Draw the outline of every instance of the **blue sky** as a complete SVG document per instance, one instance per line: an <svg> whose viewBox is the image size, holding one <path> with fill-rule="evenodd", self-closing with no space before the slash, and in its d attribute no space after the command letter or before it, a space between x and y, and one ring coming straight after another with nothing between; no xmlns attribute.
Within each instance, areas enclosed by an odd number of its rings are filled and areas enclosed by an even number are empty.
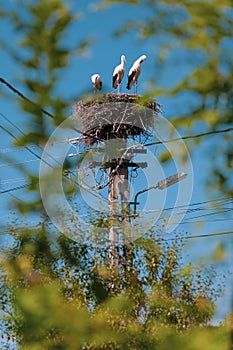
<svg viewBox="0 0 233 350"><path fill-rule="evenodd" d="M104 92L112 92L111 84L113 68L120 63L120 57L123 53L126 57L126 73L134 61L142 54L147 54L147 59L142 65L142 71L139 82L139 94L147 92L148 83L151 79L158 78L158 84L172 84L180 77L186 74L189 65L180 67L178 58L175 66L165 66L163 72L157 72L154 59L159 50L159 42L154 39L139 42L136 30L119 38L114 38L112 33L122 25L133 19L143 20L149 13L149 9L142 10L130 5L114 5L100 12L95 11L95 6L99 1L68 1L64 1L75 11L80 11L83 16L72 25L66 38L68 47L90 37L95 40L88 50L85 56L74 55L67 69L60 74L60 81L56 88L56 93L61 93L66 98L72 97L77 98L92 88L90 78L93 73L100 73L103 81ZM201 257L212 254L217 243L222 241L227 250L227 257L224 262L215 265L218 270L227 274L227 289L220 301L216 319L222 319L230 309L232 276L227 273L231 269L232 257L232 241L229 236L211 238L200 238L189 242L187 252L184 261L188 262L190 258L195 262ZM205 139L200 146L192 151L191 156L194 172L194 188L191 202L196 203L221 197L223 196L215 191L206 191L206 181L208 181L208 171L211 167L208 155L213 143L217 145L219 136L211 136L211 139ZM230 214L219 212L217 215L190 220L191 214L184 221L189 223L180 225L180 230L196 234L230 231L231 225ZM0 112L22 129L25 130L25 117L18 107L15 95L3 87L3 93L0 97ZM7 53L0 49L1 58L0 75L27 95L27 89L19 82L25 72L20 71L17 62L13 61ZM21 179L23 174L18 171L18 167L6 166L6 161L1 160L0 168L1 174L0 178L1 190L23 184L23 180L16 182L6 183L7 179ZM1 152L14 158L16 162L32 160L32 155L25 151L6 152L7 148L12 149L12 138L0 129L1 145ZM182 98L178 99L167 98L166 96L159 96L157 101L163 105L163 116L169 119L174 115L173 111L182 113ZM12 211L11 198L10 194L2 194L0 219L4 224ZM12 46L19 38L19 34L11 31L9 24L7 20L0 22L0 37L5 34L12 42ZM168 200L167 205L173 202L177 190L175 186L167 191ZM1 125L13 131L16 135L20 134L1 117ZM36 172L38 171L39 163L37 159L33 162L29 162L28 166ZM186 96L188 104L195 104L195 97ZM25 192L17 191L12 193L18 197L25 196ZM166 174L171 174L174 170L172 166L165 169ZM18 1L8 1L8 6L17 6ZM125 74L123 85L123 92L127 92L125 88L127 78ZM137 191L143 183L139 180L135 187ZM208 222L214 219L225 219L225 221ZM194 131L199 132L204 131L196 127ZM191 223L196 220L200 221L198 225ZM188 148L192 145L190 141L186 143ZM183 136L188 131L180 131ZM36 216L30 220L37 220ZM69 106L71 112L73 106Z"/></svg>

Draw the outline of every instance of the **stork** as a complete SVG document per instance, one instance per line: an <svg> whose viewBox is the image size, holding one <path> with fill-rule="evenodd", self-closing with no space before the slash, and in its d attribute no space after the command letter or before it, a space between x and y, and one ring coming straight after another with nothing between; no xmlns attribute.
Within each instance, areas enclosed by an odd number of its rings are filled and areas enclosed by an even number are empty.
<svg viewBox="0 0 233 350"><path fill-rule="evenodd" d="M138 78L139 76L141 71L141 67L140 64L147 59L146 55L142 55L135 61L128 74L128 82L126 87L129 91L131 89L134 83L136 83L136 95L137 93L138 82Z"/></svg>
<svg viewBox="0 0 233 350"><path fill-rule="evenodd" d="M115 67L113 74L113 78L112 85L115 90L119 85L120 93L121 91L121 82L123 78L125 70L124 67L124 63L126 60L125 56L123 54L121 57L121 64Z"/></svg>
<svg viewBox="0 0 233 350"><path fill-rule="evenodd" d="M101 78L99 74L94 74L91 76L91 80L93 85L95 89L95 91L97 90L101 90L102 88L102 83Z"/></svg>

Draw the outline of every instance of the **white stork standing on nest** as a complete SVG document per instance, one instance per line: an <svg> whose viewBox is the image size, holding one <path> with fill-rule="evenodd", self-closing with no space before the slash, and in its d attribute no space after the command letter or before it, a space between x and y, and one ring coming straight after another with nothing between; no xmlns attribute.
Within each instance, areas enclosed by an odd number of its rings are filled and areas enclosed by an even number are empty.
<svg viewBox="0 0 233 350"><path fill-rule="evenodd" d="M91 76L91 80L96 92L96 90L101 90L102 88L102 83L101 78L99 74L94 74Z"/></svg>
<svg viewBox="0 0 233 350"><path fill-rule="evenodd" d="M121 82L123 78L125 70L124 68L124 64L126 60L125 56L123 54L121 57L121 64L118 65L114 70L113 74L113 78L112 85L115 90L119 85L120 91L118 92L121 92Z"/></svg>
<svg viewBox="0 0 233 350"><path fill-rule="evenodd" d="M141 67L140 64L147 59L146 55L142 55L135 61L128 74L128 82L126 87L129 91L131 89L134 83L136 83L136 95L137 93L138 82L138 78L139 76L141 71Z"/></svg>

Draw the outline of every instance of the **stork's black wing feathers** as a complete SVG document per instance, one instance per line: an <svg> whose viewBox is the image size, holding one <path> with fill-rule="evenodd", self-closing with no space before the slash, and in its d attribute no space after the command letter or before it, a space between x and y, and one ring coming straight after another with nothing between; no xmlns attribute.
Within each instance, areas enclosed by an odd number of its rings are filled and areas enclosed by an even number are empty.
<svg viewBox="0 0 233 350"><path fill-rule="evenodd" d="M132 70L132 71L128 76L128 82L126 87L129 91L130 87L131 89L130 84L136 74L136 70Z"/></svg>
<svg viewBox="0 0 233 350"><path fill-rule="evenodd" d="M118 75L116 73L113 77L112 83L112 87L115 88L116 88L115 85L117 78Z"/></svg>

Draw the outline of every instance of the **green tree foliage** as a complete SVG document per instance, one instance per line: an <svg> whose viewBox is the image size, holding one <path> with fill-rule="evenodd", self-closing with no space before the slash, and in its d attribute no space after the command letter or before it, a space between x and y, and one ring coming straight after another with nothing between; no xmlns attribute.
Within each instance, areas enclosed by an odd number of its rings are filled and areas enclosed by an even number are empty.
<svg viewBox="0 0 233 350"><path fill-rule="evenodd" d="M16 33L14 43L9 43L6 39L1 43L4 48L10 55L10 57L15 59L17 65L23 73L19 76L24 87L24 94L34 102L32 103L26 98L19 98L18 101L23 112L28 116L28 120L21 129L21 136L14 139L14 145L20 147L37 146L36 153L40 156L43 147L54 128L62 122L67 116L71 101L65 100L61 93L57 93L57 86L61 77L61 71L67 67L70 59L77 51L82 55L89 43L88 39L78 43L74 43L66 40L67 31L70 26L79 15L70 11L67 5L61 0L36 0L38 1L19 2L20 6L15 10L7 10L10 6L2 6L1 16L11 19L12 27ZM34 196L32 201L23 203L16 202L17 207L22 212L35 211L41 211L41 203L38 186L39 186L38 175L34 172L29 171L27 167L22 167L21 170L25 176L27 176L30 184L29 189ZM44 113L43 110L49 110L49 115Z"/></svg>
<svg viewBox="0 0 233 350"><path fill-rule="evenodd" d="M209 349L217 349L217 344L222 344L222 349L226 349L227 335L225 327L216 328L207 326L214 313L214 304L220 289L214 286L215 273L209 269L205 271L190 264L182 265L183 242L175 244L168 241L158 240L159 234L150 234L131 245L120 247L120 269L114 272L109 267L108 249L94 249L74 242L63 236L55 236L44 224L36 229L12 229L13 244L11 249L7 249L2 253L1 266L3 271L1 304L4 311L9 333L15 336L19 344L19 349L123 349L168 349L172 341L185 350L189 339L190 344L188 349L202 349L197 344L208 334L213 334L212 340L208 343ZM202 325L202 332L197 331Z"/></svg>
<svg viewBox="0 0 233 350"><path fill-rule="evenodd" d="M232 126L233 100L233 48L232 44L233 34L232 30L233 24L233 6L231 0L192 1L188 0L173 1L169 0L146 0L126 1L106 0L101 2L101 7L105 7L111 4L119 5L130 4L143 10L147 9L148 17L139 20L135 19L120 28L116 34L121 35L137 29L139 40L154 39L155 63L155 69L151 72L155 77L148 91L152 96L167 95L167 104L170 97L175 107L171 117L176 126L188 128L199 126L203 130L220 129ZM211 155L213 161L212 176L212 183L218 186L220 190L232 196L232 184L230 175L232 171L232 134L224 134L218 137L218 150L213 146L214 151ZM170 73L173 78L168 78Z"/></svg>
<svg viewBox="0 0 233 350"><path fill-rule="evenodd" d="M120 269L113 271L109 266L108 251L103 249L94 249L74 242L63 236L57 236L43 224L32 229L10 227L12 246L1 253L1 304L4 317L4 329L11 335L16 336L18 348L31 350L42 349L158 349L163 350L173 347L193 350L207 348L212 350L227 347L227 326L215 328L207 326L213 315L215 308L215 301L221 289L213 285L215 274L211 271L202 271L191 265L183 266L181 246L163 242L156 244L154 235L146 237L127 247L120 247ZM30 117L30 130L15 143L17 146L34 145L44 145L53 127L63 121L68 102L55 92L61 71L66 67L75 47L68 47L65 38L66 31L75 18L61 0L39 0L26 3L22 1L20 10L7 13L19 35L20 52L5 43L7 49L17 60L24 74L21 82L27 87L28 96L37 104L32 104L25 100L20 100L20 106ZM172 36L174 43L185 42L185 48L189 48L187 39L195 47L195 39L188 21L188 11L193 14L192 27L198 19L200 30L194 32L201 37L201 50L208 53L214 65L214 42L210 41L209 48L204 48L206 19L198 12L201 2L183 1L177 7L173 1L154 2L129 1L132 4L149 5L151 9L151 19L146 26L141 23L137 24L143 39L155 34L159 27L162 33ZM201 79L197 69L192 80L185 80L169 90L169 94L177 95L185 89L197 93L197 87ZM200 92L200 96L206 96L202 102L205 113L207 107L212 111L211 103L213 81L207 73L205 90ZM204 10L212 15L209 23L211 35L214 35L214 23L218 23L218 15L210 11L212 3L206 2ZM38 177L25 170L30 180L30 192L37 192ZM41 210L39 196L36 202L19 208L24 211L31 209ZM42 113L41 107L48 109L57 119L50 119ZM221 114L220 120L227 123L225 110L218 107L216 112ZM78 46L82 51L89 43L85 41ZM215 2L217 8L221 10L227 2L223 1L219 5ZM228 29L229 19L222 30L224 34ZM209 61L207 60L199 68L204 70ZM2 8L1 15L7 15ZM222 98L219 94L219 104ZM184 30L180 29L181 22Z"/></svg>

